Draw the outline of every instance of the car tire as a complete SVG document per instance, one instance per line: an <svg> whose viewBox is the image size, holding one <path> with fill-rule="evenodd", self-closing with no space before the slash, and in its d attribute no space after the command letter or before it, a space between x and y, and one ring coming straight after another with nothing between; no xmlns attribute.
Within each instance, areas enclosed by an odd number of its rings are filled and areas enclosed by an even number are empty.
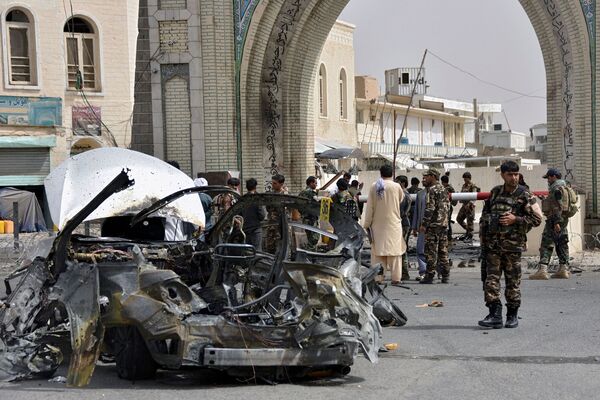
<svg viewBox="0 0 600 400"><path fill-rule="evenodd" d="M111 333L118 376L122 379L134 381L154 378L157 370L158 366L152 357L143 338L137 328L129 326L127 327L121 327L113 328Z"/></svg>

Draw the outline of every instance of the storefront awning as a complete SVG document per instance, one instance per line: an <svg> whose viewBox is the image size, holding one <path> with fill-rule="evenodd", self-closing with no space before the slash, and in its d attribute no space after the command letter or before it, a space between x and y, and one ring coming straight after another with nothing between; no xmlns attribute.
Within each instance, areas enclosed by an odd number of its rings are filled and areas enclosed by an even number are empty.
<svg viewBox="0 0 600 400"><path fill-rule="evenodd" d="M409 169L407 168L414 169L426 169L427 167L423 164L412 160L412 156L410 154L398 153L396 159L396 165L398 168ZM377 153L377 156L385 159L390 162L393 162L393 155L387 154Z"/></svg>
<svg viewBox="0 0 600 400"><path fill-rule="evenodd" d="M318 155L318 159L343 159L350 158L361 159L365 158L364 153L360 149L356 148L339 148L335 149L330 149L323 152Z"/></svg>

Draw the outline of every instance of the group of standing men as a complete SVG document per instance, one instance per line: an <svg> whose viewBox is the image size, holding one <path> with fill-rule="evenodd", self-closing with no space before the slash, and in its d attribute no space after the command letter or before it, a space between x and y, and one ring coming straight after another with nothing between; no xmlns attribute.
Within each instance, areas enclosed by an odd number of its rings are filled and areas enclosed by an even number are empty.
<svg viewBox="0 0 600 400"><path fill-rule="evenodd" d="M577 196L561 177L560 171L551 167L543 178L548 179L549 193L543 200L541 209L527 186L523 183L518 164L513 161L507 161L500 166L500 174L504 184L494 187L485 203L480 220L480 237L485 269L483 273L485 301L490 313L479 322L480 326L490 328L514 328L518 326L518 310L521 304L521 256L527 245L527 234L532 228L540 225L545 214L546 223L540 248L540 261L538 270L529 279L549 279L547 268L555 246L561 267L551 278L569 278L568 234L567 229L568 219L577 212ZM410 189L406 177L399 177L396 183L392 181L392 167L385 166L380 169L381 178L370 188L364 227L369 230L372 243L372 264L380 263L391 272L392 285L409 278L402 273L402 256L406 251L407 238L402 230L408 226L402 214L407 208L402 204L412 193L417 195L412 208L412 220L410 224L413 235L417 236L417 254L422 276L419 283L432 284L437 273L441 274L441 283L448 283L450 272L448 255L449 229L452 203L448 195L454 190L448 183L448 179L440 179L440 172L432 167L423 173L423 190L418 190L418 179L413 178ZM473 202L463 201L456 220L467 232L461 237L464 241L472 239L475 208ZM463 175L464 183L461 192L479 192L479 188L471 181L471 174L467 172ZM505 277L505 292L507 311L505 324L503 324L500 282L503 273Z"/></svg>
<svg viewBox="0 0 600 400"><path fill-rule="evenodd" d="M381 262L392 272L392 284L398 284L403 280L409 280L408 263L405 252L410 232L417 237L417 257L419 265L419 275L417 279L423 284L432 284L437 272L440 276L442 283L449 283L450 268L448 254L448 247L451 240L450 223L453 202L449 199L449 193L455 192L445 175L440 178L440 172L432 167L423 173L422 183L425 189L418 188L420 181L414 177L409 188L407 176L396 177L396 186L391 185L392 168L386 165L380 169L381 177L370 190L377 195L375 202L367 203L367 213L364 227L371 230L372 244L372 263ZM464 200L459 215L459 222L467 232L462 238L466 240L472 238L474 215L474 203ZM471 181L471 174L467 171L463 176L465 183L462 188L462 192L480 191ZM402 240L389 232L395 232L398 223L398 217L402 228ZM411 205L410 194L416 194L416 199ZM398 199L393 198L395 193L402 193ZM377 238L384 235L386 239ZM394 206L397 201L400 207ZM388 261L387 257L395 257ZM467 224L463 224L466 218ZM370 193L369 198L373 198Z"/></svg>

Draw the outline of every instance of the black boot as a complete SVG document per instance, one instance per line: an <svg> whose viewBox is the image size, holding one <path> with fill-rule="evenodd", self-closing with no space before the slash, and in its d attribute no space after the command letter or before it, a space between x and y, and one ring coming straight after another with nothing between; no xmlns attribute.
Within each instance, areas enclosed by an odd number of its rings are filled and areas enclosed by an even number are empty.
<svg viewBox="0 0 600 400"><path fill-rule="evenodd" d="M514 328L518 327L518 307L513 307L507 306L507 310L505 327L508 328Z"/></svg>
<svg viewBox="0 0 600 400"><path fill-rule="evenodd" d="M479 321L478 325L483 327L490 328L499 329L503 327L502 314L502 303L493 303L488 306L490 312L484 319Z"/></svg>
<svg viewBox="0 0 600 400"><path fill-rule="evenodd" d="M420 281L419 283L422 284L433 284L434 276L435 278L435 273L426 273Z"/></svg>

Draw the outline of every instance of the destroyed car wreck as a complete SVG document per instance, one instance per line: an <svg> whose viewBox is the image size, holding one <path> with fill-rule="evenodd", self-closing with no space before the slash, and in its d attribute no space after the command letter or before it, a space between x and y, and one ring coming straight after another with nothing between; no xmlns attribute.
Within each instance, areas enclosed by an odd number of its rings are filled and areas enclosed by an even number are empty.
<svg viewBox="0 0 600 400"><path fill-rule="evenodd" d="M360 266L360 254L364 238L362 228L340 209L332 207L330 217L333 233L288 220L289 210L297 210L303 216L319 217L320 204L313 200L274 194L243 195L202 237L176 241L164 241L164 208L183 196L198 196L198 192L224 192L226 188L192 188L179 191L137 213L104 218L100 237L73 234L74 229L108 198L123 190L135 190L135 184L126 171L122 171L65 225L55 239L47 257L38 257L6 279L7 297L0 305L0 378L9 380L52 376L62 361L63 353L53 339L59 331L68 332L71 343L67 382L71 387L88 385L100 355L114 359L120 378L133 380L151 378L158 368L177 369L189 366L222 370L233 376L261 378L270 381L306 376L318 372L346 374L359 353L376 363L381 345L381 325L404 325L406 318L373 281L379 269ZM281 238L274 255L244 243L243 221L238 217L243 209L253 203L279 212L278 230ZM328 247L319 252L304 251L297 243L306 230L328 237Z"/></svg>

